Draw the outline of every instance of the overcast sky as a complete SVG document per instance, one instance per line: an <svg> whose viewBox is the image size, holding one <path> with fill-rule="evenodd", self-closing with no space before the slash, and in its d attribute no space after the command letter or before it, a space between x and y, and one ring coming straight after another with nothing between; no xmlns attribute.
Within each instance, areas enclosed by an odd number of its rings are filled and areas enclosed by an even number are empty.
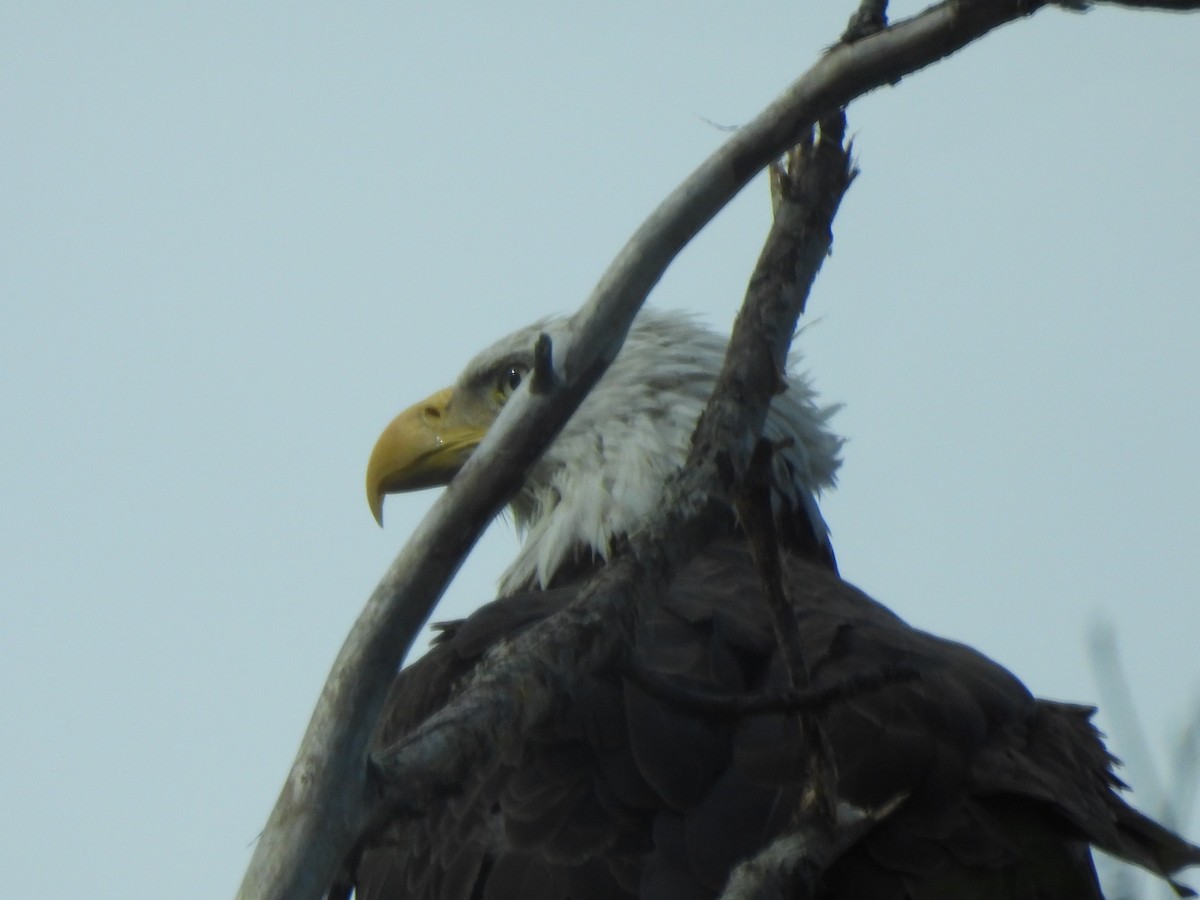
<svg viewBox="0 0 1200 900"><path fill-rule="evenodd" d="M365 597L433 497L390 498L386 530L376 528L363 497L363 466L378 431L397 411L449 382L475 350L541 314L575 309L634 226L726 135L717 128L747 121L838 36L851 3L812 3L0 3L0 706L0 869L11 897L231 896L281 783L331 661ZM1171 736L1200 698L1197 344L1200 337L1200 54L1200 18L1101 9L1084 16L1049 9L853 106L848 114L862 173L842 207L800 344L824 397L846 404L835 422L849 438L840 488L823 502L844 574L916 624L982 648L1046 697L1095 702L1084 642L1095 622L1113 621L1134 694L1160 766ZM759 179L682 256L651 299L728 328L770 217L765 185ZM446 618L487 600L516 540L502 522L482 544L438 610Z"/></svg>

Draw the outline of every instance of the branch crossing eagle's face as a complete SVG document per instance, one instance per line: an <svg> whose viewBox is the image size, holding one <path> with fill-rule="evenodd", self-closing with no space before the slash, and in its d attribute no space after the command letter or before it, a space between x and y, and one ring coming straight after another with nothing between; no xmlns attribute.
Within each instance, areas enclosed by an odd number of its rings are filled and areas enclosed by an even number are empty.
<svg viewBox="0 0 1200 900"><path fill-rule="evenodd" d="M534 467L510 508L525 537L521 552L501 580L501 593L549 584L560 566L585 554L607 560L616 539L632 534L654 509L666 480L686 459L692 432L722 364L726 341L686 315L645 310L638 316L614 362ZM555 341L564 332L566 318L544 320L506 337L474 358L454 385L401 412L378 439L367 469L367 495L373 514L381 523L383 495L445 484L458 471L532 367L534 341L544 331ZM813 496L834 483L842 441L828 429L828 420L837 407L817 406L812 388L804 377L788 376L788 388L772 401L764 436L785 446L775 456L775 501L793 510L803 506L818 519Z"/></svg>

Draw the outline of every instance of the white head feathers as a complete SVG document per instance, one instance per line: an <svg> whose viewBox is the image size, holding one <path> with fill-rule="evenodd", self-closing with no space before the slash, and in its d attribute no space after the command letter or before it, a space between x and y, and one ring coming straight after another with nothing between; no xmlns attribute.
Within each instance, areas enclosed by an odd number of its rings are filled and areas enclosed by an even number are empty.
<svg viewBox="0 0 1200 900"><path fill-rule="evenodd" d="M711 392L722 363L727 341L685 314L644 310L636 319L616 359L536 465L511 507L515 522L524 533L523 549L501 579L501 594L549 583L561 565L584 553L607 559L617 538L632 534L655 508L666 478L685 462L693 429ZM775 457L775 498L791 509L807 507L817 529L824 529L812 498L834 482L842 440L828 429L828 420L837 407L817 405L813 389L803 376L789 375L787 389L772 401L764 433L773 442L792 439ZM458 381L468 385L498 361L528 354L541 331L555 338L566 319L545 320L506 337L475 358Z"/></svg>

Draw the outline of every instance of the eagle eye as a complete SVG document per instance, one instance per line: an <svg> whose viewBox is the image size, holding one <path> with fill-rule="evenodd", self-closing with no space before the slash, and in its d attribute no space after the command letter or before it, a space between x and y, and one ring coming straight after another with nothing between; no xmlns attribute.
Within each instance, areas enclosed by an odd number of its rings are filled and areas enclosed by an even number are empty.
<svg viewBox="0 0 1200 900"><path fill-rule="evenodd" d="M505 402L520 385L527 370L524 366L516 365L511 365L501 370L496 386L496 396L501 403Z"/></svg>

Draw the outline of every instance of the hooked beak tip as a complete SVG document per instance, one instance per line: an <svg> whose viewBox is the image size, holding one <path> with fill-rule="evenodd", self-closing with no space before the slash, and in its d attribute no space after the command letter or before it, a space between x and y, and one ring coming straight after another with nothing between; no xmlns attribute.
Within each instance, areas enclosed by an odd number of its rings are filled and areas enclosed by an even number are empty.
<svg viewBox="0 0 1200 900"><path fill-rule="evenodd" d="M368 500L371 512L378 526L383 528L383 502L384 496L382 492L369 488L368 491Z"/></svg>

